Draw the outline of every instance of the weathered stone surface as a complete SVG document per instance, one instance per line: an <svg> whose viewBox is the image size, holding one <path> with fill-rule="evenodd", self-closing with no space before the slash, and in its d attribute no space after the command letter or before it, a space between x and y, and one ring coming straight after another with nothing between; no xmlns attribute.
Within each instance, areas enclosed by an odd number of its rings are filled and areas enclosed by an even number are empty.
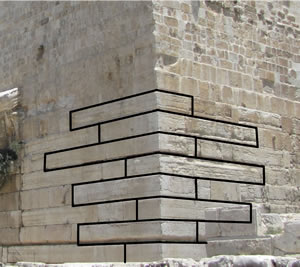
<svg viewBox="0 0 300 267"><path fill-rule="evenodd" d="M178 241L176 242L185 241L196 241L196 224L192 222L142 222L120 223L85 225L80 226L79 231L80 238L79 242L82 244L110 243L127 242L162 241Z"/></svg>
<svg viewBox="0 0 300 267"><path fill-rule="evenodd" d="M72 113L73 128L77 128L85 126L108 121L119 118L137 114L158 109L173 111L179 111L184 114L190 114L191 110L191 99L187 97L171 95L166 93L158 92L151 93L115 102L109 104L91 108L76 112ZM178 103L178 105L174 105L174 103Z"/></svg>
<svg viewBox="0 0 300 267"><path fill-rule="evenodd" d="M43 267L47 266L56 267L68 267L72 266L85 267L103 267L107 266L120 267L128 266L137 267L145 265L149 265L155 267L166 265L171 267L180 266L210 267L232 267L236 266L241 267L245 266L262 267L282 266L293 267L298 267L300 260L294 257L281 257L257 255L249 256L217 256L209 258L204 258L205 254L195 252L201 250L201 245L193 246L195 245L188 245L184 251L180 252L187 256L184 259L180 258L172 258L166 257L162 260L158 260L151 262L140 261L142 262L136 262L141 255L150 259L151 259L152 255L167 255L166 249L158 250L156 246L151 245L135 246L133 245L128 247L128 256L129 262L125 264L126 263L81 263L49 264L33 262L18 262L15 266L22 267ZM168 250L175 245L164 245ZM144 255L145 251L149 251L147 255ZM197 257L202 258L201 260L197 261Z"/></svg>
<svg viewBox="0 0 300 267"><path fill-rule="evenodd" d="M194 181L191 179L187 179L179 177L174 177L163 175L153 175L151 176L138 177L129 179L123 179L116 181L110 181L81 185L76 185L74 188L74 204L82 204L95 202L115 200L135 198L141 197L158 196L162 195L184 197L195 197L195 190Z"/></svg>

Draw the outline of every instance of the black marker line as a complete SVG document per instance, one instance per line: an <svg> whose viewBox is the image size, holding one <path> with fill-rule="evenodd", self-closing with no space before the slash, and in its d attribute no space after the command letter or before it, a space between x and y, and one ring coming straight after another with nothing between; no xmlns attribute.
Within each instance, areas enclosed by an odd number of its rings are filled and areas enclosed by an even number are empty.
<svg viewBox="0 0 300 267"><path fill-rule="evenodd" d="M154 241L149 241L125 242L106 243L79 243L78 247L79 246L109 246L118 245L122 245L126 244L128 247L128 245L147 244L199 244L207 244L207 241L201 241L197 242L193 241L169 241L161 240L163 241L157 240L152 240Z"/></svg>
<svg viewBox="0 0 300 267"><path fill-rule="evenodd" d="M126 253L127 255L126 250L126 244L124 244L124 262L125 264L127 260L126 257Z"/></svg>
<svg viewBox="0 0 300 267"><path fill-rule="evenodd" d="M69 130L72 131L73 131L72 126L72 113L74 112L70 111L69 112Z"/></svg>
<svg viewBox="0 0 300 267"><path fill-rule="evenodd" d="M195 181L195 199L198 199L198 183L196 178Z"/></svg>
<svg viewBox="0 0 300 267"><path fill-rule="evenodd" d="M136 221L140 220L139 219L139 217L138 214L139 216L138 211L139 207L138 206L138 200L140 199L136 199Z"/></svg>
<svg viewBox="0 0 300 267"><path fill-rule="evenodd" d="M196 242L199 242L199 231L198 220L196 223Z"/></svg>
<svg viewBox="0 0 300 267"><path fill-rule="evenodd" d="M239 205L250 206L251 203L245 202L235 201L221 200L207 199L203 198L183 197L176 196L162 195L151 195L153 196L137 197L118 199L108 200L93 202L83 203L79 204L75 204L74 207L87 206L105 204L134 201L139 200L145 200L161 198L170 199L183 200L201 202L209 202L227 204L232 204Z"/></svg>
<svg viewBox="0 0 300 267"><path fill-rule="evenodd" d="M219 220L193 219L179 219L169 218L170 219L163 218L153 218L151 219L141 219L137 221L135 219L133 220L114 221L96 222L81 223L77 224L81 227L82 226L103 225L120 224L136 223L151 222L195 222L214 223L225 223L244 224L251 224L251 222L249 221L241 221Z"/></svg>
<svg viewBox="0 0 300 267"><path fill-rule="evenodd" d="M98 124L98 144L102 143L101 142L101 124Z"/></svg>
<svg viewBox="0 0 300 267"><path fill-rule="evenodd" d="M162 89L151 89L153 90L146 91L139 93L127 96L124 97L111 100L100 103L95 104L72 110L70 111L73 113L84 110L109 104L120 101L123 101L128 99L137 97L157 92L169 94L184 97L191 98L192 96L188 94L180 93L174 91L170 91Z"/></svg>

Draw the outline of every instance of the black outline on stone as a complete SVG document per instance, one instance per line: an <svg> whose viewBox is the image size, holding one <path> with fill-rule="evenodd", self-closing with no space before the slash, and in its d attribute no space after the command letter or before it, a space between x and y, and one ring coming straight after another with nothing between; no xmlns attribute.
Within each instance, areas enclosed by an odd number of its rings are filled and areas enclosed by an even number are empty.
<svg viewBox="0 0 300 267"><path fill-rule="evenodd" d="M98 142L91 144L63 149L44 153L43 166L44 172L80 167L96 164L124 160L124 177L111 178L99 181L94 181L72 184L72 207L95 205L128 201L136 201L136 216L135 220L98 222L88 223L81 223L77 224L77 246L112 245L124 245L124 262L126 262L126 246L133 244L155 244L159 243L180 244L207 244L207 242L198 240L198 222L215 223L252 223L252 204L244 202L203 199L198 199L198 180L208 180L221 182L260 185L265 185L265 166L263 165L218 159L201 157L197 157L197 140L204 140L242 146L259 148L259 143L258 128L254 126L198 116L194 116L194 96L160 89L154 89L152 90L124 97L101 103L80 108L69 111L69 127L70 131L74 131L91 127L97 126L98 134ZM194 135L180 134L171 132L159 131L151 132L143 134L115 139L101 142L101 125L112 122L148 114L155 112L161 112L215 122L253 129L255 130L255 145L218 139L198 137ZM79 149L91 146L104 144L136 138L154 134L165 134L193 138L195 141L194 156L189 156L180 154L157 151L129 156L121 158L116 158L108 160L94 161L81 164L49 169L47 169L47 155ZM195 180L195 198L191 198L170 196L164 196L164 195L122 199L80 204L74 205L74 187L79 185L128 179L154 175L165 175L186 178ZM258 167L262 168L263 179L263 183L243 182L233 180L229 180L182 175L160 172L127 176L127 160L135 158L148 156L156 154L213 161L217 162L243 165L248 166ZM92 243L80 244L80 234L79 227L85 225L121 223L135 223L143 221L171 221L196 222L196 242L192 241L150 241L130 242ZM139 220L138 213L138 201L145 199L153 199L156 198L181 199L183 200L213 202L243 205L250 206L249 221L235 221L213 220L168 219L164 219L160 218ZM183 113L160 109L137 113L122 117L91 124L75 128L72 127L72 115L77 112L136 97L148 94L158 92L189 98L191 99L191 114Z"/></svg>
<svg viewBox="0 0 300 267"><path fill-rule="evenodd" d="M265 185L265 166L257 164L226 160L220 159L216 159L204 157L198 157L179 154L167 152L157 151L145 153L128 156L120 158L116 158L108 160L103 160L81 163L83 164L72 165L55 168L49 169L45 169L46 172L48 172L66 169L76 168L91 165L100 164L117 161L123 160L125 161L124 165L125 171L125 177L127 177L127 164L128 159L132 159L137 158L154 155L160 155L180 157L185 158L198 159L200 160L216 162L232 164L245 166L261 168L263 176L262 178L263 182L262 183L256 182L252 182L232 180L226 179L212 178L197 176L180 175L176 174L176 176L184 177L189 178L196 178L204 180L208 180L224 182L230 182L244 184L261 185ZM150 175L158 174L175 175L171 173L159 172L150 173ZM115 179L123 179L124 177L114 178ZM110 179L106 179L106 181Z"/></svg>

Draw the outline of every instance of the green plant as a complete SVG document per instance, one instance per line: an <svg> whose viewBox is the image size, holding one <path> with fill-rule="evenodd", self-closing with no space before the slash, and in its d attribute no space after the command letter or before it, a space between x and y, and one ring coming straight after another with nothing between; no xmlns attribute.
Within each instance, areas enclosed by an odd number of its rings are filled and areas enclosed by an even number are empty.
<svg viewBox="0 0 300 267"><path fill-rule="evenodd" d="M0 187L4 184L7 179L9 173L9 169L11 162L17 160L17 154L13 149L9 148L4 148L6 149L0 149Z"/></svg>
<svg viewBox="0 0 300 267"><path fill-rule="evenodd" d="M271 227L273 228L268 228L267 232L265 233L268 235L274 235L279 234L283 232L283 229L279 227Z"/></svg>

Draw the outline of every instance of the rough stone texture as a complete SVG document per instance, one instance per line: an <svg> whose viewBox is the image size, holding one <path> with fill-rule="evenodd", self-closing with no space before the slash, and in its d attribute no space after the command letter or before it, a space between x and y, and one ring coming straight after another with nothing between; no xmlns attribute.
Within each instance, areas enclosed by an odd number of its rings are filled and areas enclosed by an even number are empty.
<svg viewBox="0 0 300 267"><path fill-rule="evenodd" d="M136 207L134 201L100 204L90 206L72 207L72 184L135 175L144 175L157 171L180 175L205 177L193 184L172 179L163 179L150 186L137 182L144 178L132 182L135 195L165 194L195 197L195 188L198 187L198 197L211 200L225 200L254 202L253 224L198 224L198 238L208 238L208 245L148 244L127 246L128 261L152 261L170 257L191 257L195 259L218 254L230 253L287 255L299 253L299 215L284 213L299 213L300 185L299 179L300 171L300 100L299 77L300 73L299 2L293 1L154 1L92 2L0 2L0 93L9 88L20 88L21 109L19 141L24 142L21 171L0 190L0 258L3 262L36 261L52 263L95 261L124 261L123 246L103 247L80 247L76 245L78 223L129 220L136 220ZM190 212L199 204L151 200L140 202L139 213L144 219L159 216L188 217L192 214L200 218L236 218L238 214L246 215L243 209L230 209L200 205L200 211ZM70 132L69 111L75 109L151 90L156 88L194 96L193 104L190 97L156 93L112 104L105 108L87 109L72 115L74 128L154 109L162 109L180 114L151 113ZM49 168L92 163L98 160L115 160L106 163L48 172L43 171L44 152L98 143L99 131L103 142L147 133L159 130L192 136L151 135L47 155L46 162ZM144 232L147 238L195 239L196 225L189 223L177 226L160 223L151 225L155 231L148 227ZM273 259L220 257L208 266L213 266L223 261L236 261L237 266L268 266ZM85 186L74 203L102 200L102 186ZM253 147L256 137L252 129L188 117L193 112L197 116L250 125L258 127L259 148ZM233 182L262 182L261 168L219 162L214 159L266 165L266 186L238 184ZM133 194L121 182L107 188L105 200ZM98 226L82 235L85 241L92 242L103 239ZM151 155L123 160L125 156L156 152L157 150L178 155ZM132 224L129 230L136 235L139 228ZM117 238L129 235L120 229ZM239 147L236 142L249 145Z"/></svg>
<svg viewBox="0 0 300 267"><path fill-rule="evenodd" d="M272 267L276 266L289 267L298 267L300 264L300 260L294 257L285 257L263 256L258 255L256 256L220 256L209 258L204 258L199 261L197 261L190 259L176 259L168 258L162 261L154 262L128 263L124 264L116 263L87 263L79 263L51 264L47 264L35 262L19 262L13 266L24 267L68 267L72 266L81 267L104 267L108 266L117 267L123 267L127 266L132 267L153 266L154 267L167 266L174 267L178 266L213 267ZM11 265L9 265L2 265L7 267Z"/></svg>
<svg viewBox="0 0 300 267"><path fill-rule="evenodd" d="M298 212L300 206L296 204L299 199L298 170L299 161L297 155L299 144L297 135L299 120L299 82L299 7L297 1L284 2L279 0L274 3L266 1L224 1L180 1L164 3L160 1L154 1L154 8L156 51L160 58L156 65L156 71L158 87L180 92L189 93L195 95L195 114L205 116L239 122L243 122L259 126L260 149L254 160L268 160L267 167L267 185L264 189L241 185L232 187L233 191L239 191L240 199L260 203L267 210L271 212ZM221 157L226 157L239 147L225 146L212 152L212 156L217 154ZM233 159L251 161L246 153L236 151ZM279 155L283 156L284 161L270 164ZM172 60L163 60L167 58Z"/></svg>

